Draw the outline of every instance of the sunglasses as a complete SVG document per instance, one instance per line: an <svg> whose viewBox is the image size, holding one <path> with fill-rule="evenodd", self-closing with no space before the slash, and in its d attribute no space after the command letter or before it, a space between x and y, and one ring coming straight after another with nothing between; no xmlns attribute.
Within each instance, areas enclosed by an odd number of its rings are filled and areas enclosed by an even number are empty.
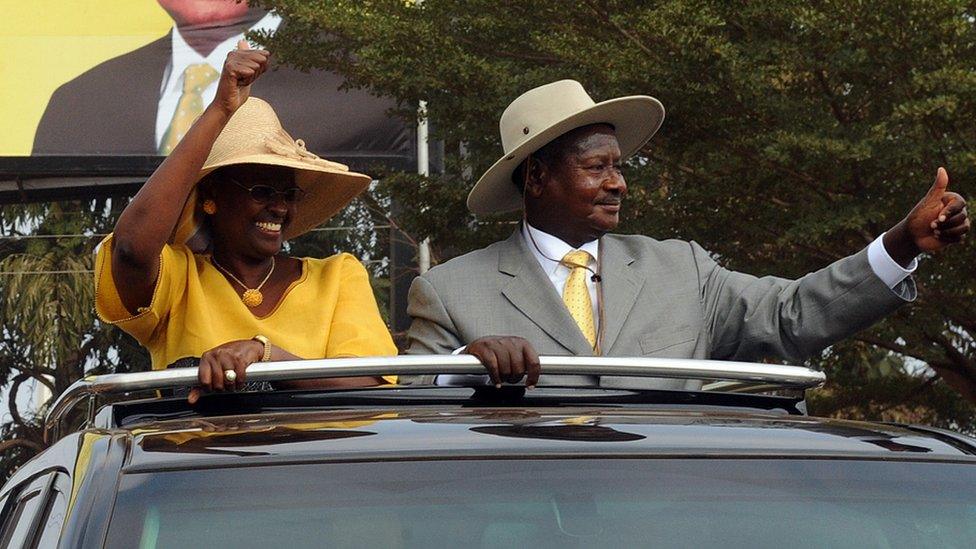
<svg viewBox="0 0 976 549"><path fill-rule="evenodd" d="M249 193L251 199L261 204L268 204L274 202L279 195L283 199L285 203L292 204L298 203L305 197L306 193L304 190L296 186L283 190L279 190L271 186L260 184L249 187L232 178L227 178L232 182Z"/></svg>

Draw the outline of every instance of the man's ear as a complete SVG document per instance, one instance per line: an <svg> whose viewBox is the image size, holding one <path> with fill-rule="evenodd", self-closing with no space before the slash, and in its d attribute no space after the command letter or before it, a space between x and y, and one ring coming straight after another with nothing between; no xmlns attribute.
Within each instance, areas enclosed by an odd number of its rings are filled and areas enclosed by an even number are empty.
<svg viewBox="0 0 976 549"><path fill-rule="evenodd" d="M525 192L528 197L537 198L541 197L545 187L549 179L549 171L546 165L530 155L526 160L525 179Z"/></svg>

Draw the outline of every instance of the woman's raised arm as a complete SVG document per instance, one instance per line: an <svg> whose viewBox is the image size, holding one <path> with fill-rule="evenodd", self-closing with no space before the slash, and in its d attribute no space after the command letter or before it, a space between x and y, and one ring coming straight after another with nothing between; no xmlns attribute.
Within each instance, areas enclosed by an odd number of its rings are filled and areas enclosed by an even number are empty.
<svg viewBox="0 0 976 549"><path fill-rule="evenodd" d="M263 50L251 50L243 39L237 49L229 53L222 71L214 101L208 106L168 157L159 166L121 214L114 230L112 241L112 274L122 302L131 313L150 304L159 266L158 262L161 251L173 231L182 211L186 199L197 182L198 175L217 137L230 118L249 96L250 86L267 68L269 53Z"/></svg>

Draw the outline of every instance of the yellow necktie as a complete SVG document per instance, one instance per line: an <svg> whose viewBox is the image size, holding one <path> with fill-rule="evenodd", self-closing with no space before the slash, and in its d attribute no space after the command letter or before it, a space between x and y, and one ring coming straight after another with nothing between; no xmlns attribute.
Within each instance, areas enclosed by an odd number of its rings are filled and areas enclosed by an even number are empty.
<svg viewBox="0 0 976 549"><path fill-rule="evenodd" d="M158 153L164 156L170 154L177 144L183 137L193 123L203 111L203 104L202 93L220 74L207 63L201 63L188 66L183 73L183 86L182 93L170 124L159 145Z"/></svg>
<svg viewBox="0 0 976 549"><path fill-rule="evenodd" d="M596 333L590 294L586 284L586 277L588 273L586 267L591 256L587 251L571 251L563 257L563 262L566 266L573 265L563 291L563 300L568 310L591 346L595 347L596 341Z"/></svg>

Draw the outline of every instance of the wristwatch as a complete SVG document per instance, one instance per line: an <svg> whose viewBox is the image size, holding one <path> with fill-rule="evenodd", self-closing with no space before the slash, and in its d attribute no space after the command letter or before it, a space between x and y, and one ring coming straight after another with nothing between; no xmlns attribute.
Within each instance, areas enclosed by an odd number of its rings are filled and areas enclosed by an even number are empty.
<svg viewBox="0 0 976 549"><path fill-rule="evenodd" d="M268 338L262 335L258 334L253 337L252 339L259 342L263 345L263 355L260 362L267 362L271 360L272 347L270 342Z"/></svg>

